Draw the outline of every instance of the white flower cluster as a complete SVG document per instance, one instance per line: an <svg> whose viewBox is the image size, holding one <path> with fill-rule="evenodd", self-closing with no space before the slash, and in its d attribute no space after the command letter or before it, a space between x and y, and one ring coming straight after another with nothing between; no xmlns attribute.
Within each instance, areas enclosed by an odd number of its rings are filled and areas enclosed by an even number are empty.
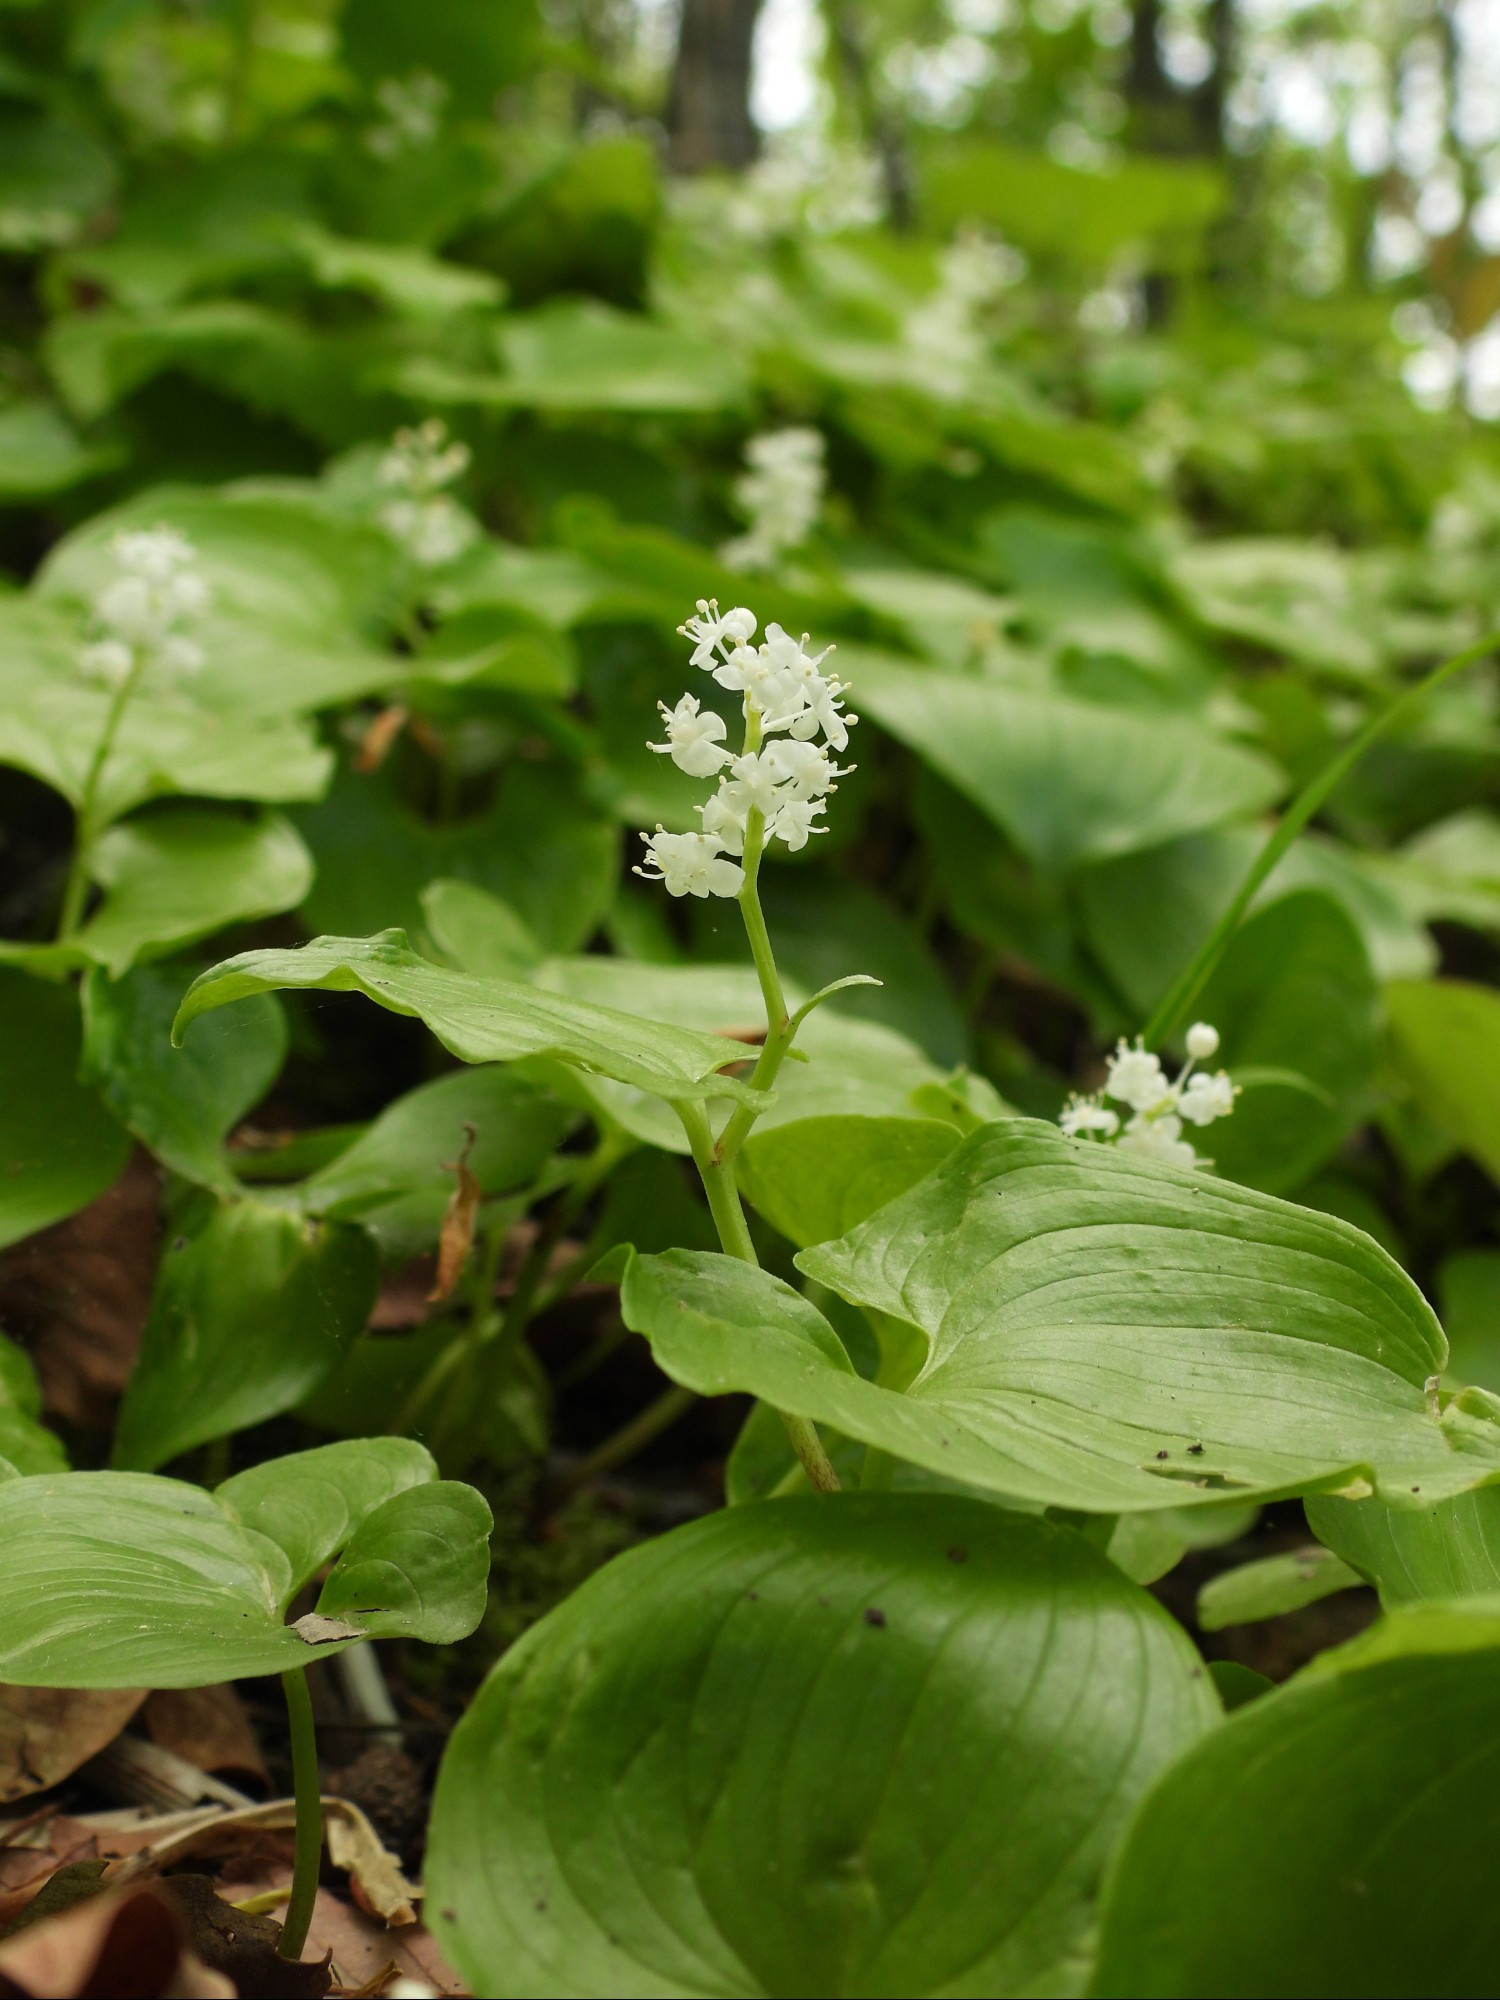
<svg viewBox="0 0 1500 2000"><path fill-rule="evenodd" d="M1133 1047L1122 1039L1107 1065L1107 1077L1101 1094L1072 1097L1058 1120L1066 1134L1116 1142L1120 1149L1139 1153L1185 1169L1209 1164L1182 1135L1184 1121L1200 1128L1232 1113L1237 1089L1223 1069L1211 1076L1195 1067L1216 1055L1220 1039L1216 1028L1201 1022L1190 1027L1186 1039L1189 1060L1175 1080L1169 1082L1156 1055L1147 1052L1138 1038ZM1122 1130L1120 1115L1100 1101L1106 1096L1129 1108L1133 1114Z"/></svg>
<svg viewBox="0 0 1500 2000"><path fill-rule="evenodd" d="M753 437L744 448L748 468L732 488L735 501L750 522L746 533L726 543L719 553L728 566L747 572L769 570L786 553L804 542L818 516L826 481L824 439L819 431L810 427L791 427Z"/></svg>
<svg viewBox="0 0 1500 2000"><path fill-rule="evenodd" d="M442 489L461 476L471 462L468 445L449 438L445 424L440 419L429 419L417 427L398 429L378 468L379 484L399 494L382 507L378 517L382 525L421 568L437 567L454 559L477 537L477 526L467 512Z"/></svg>
<svg viewBox="0 0 1500 2000"><path fill-rule="evenodd" d="M197 552L191 543L170 528L158 528L117 533L110 545L116 571L93 598L90 621L96 636L80 652L80 666L88 677L111 687L121 687L138 669L173 678L193 674L203 666L203 649L182 629L208 602L209 590L197 567Z"/></svg>
<svg viewBox="0 0 1500 2000"><path fill-rule="evenodd" d="M667 741L648 746L692 777L719 777L718 791L699 809L702 831L644 835L650 868L636 868L645 880L662 880L671 896L736 896L744 885L743 856L753 814L759 816L765 839L780 838L795 852L821 829L812 825L844 772L829 753L847 748L848 730L859 718L843 713L844 684L820 670L832 648L809 655L807 634L796 640L773 622L760 646L752 645L758 621L750 610L738 606L721 615L716 601L699 601L697 613L678 629L694 643L690 663L710 673L721 687L742 694L749 746L738 755L727 746L725 719L687 692L673 709L661 704Z"/></svg>
<svg viewBox="0 0 1500 2000"><path fill-rule="evenodd" d="M906 318L905 338L938 395L960 394L972 369L984 358L987 342L979 319L984 308L1025 273L1025 261L1015 249L971 229L960 233L939 257L939 283L936 291Z"/></svg>
<svg viewBox="0 0 1500 2000"><path fill-rule="evenodd" d="M437 75L418 69L405 78L390 77L381 81L373 92L384 121L370 125L363 136L367 151L383 161L392 161L407 152L429 146L438 134L449 95L448 86Z"/></svg>

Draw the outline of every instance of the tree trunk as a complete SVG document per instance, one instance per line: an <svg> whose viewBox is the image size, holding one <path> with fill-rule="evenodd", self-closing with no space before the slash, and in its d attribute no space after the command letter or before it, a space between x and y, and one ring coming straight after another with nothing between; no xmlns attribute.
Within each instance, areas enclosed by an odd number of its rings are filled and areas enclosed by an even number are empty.
<svg viewBox="0 0 1500 2000"><path fill-rule="evenodd" d="M740 169L752 162L759 150L759 137L750 115L751 58L754 32L762 0L683 0L680 34L668 108L669 162L676 172L695 173L714 168Z"/></svg>

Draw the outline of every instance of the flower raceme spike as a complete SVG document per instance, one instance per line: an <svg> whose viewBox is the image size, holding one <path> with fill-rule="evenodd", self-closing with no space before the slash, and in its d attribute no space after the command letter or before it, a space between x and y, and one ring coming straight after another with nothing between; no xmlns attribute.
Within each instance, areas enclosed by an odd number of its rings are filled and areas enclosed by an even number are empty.
<svg viewBox="0 0 1500 2000"><path fill-rule="evenodd" d="M465 473L471 457L467 444L451 439L441 419L430 419L417 427L398 429L378 468L379 483L395 495L380 509L378 520L420 568L434 568L453 560L477 537L478 529L469 515L444 489Z"/></svg>
<svg viewBox="0 0 1500 2000"><path fill-rule="evenodd" d="M762 842L778 839L797 852L821 829L812 822L826 810L826 797L849 768L835 764L829 749L843 750L856 717L843 713L844 684L821 670L832 648L810 654L807 634L796 640L773 622L759 646L752 645L759 621L745 606L721 614L717 601L699 600L696 613L678 629L694 646L690 661L727 690L741 694L747 741L737 756L724 741L728 729L723 717L687 692L672 709L660 703L667 741L649 744L691 777L720 777L717 792L699 808L701 832L673 835L660 828L646 839L648 868L636 869L645 879L663 881L672 896L738 896L745 884L745 866L727 857L743 857L758 818L753 859L758 862Z"/></svg>
<svg viewBox="0 0 1500 2000"><path fill-rule="evenodd" d="M749 521L747 532L725 544L720 554L733 569L762 572L773 567L780 557L803 543L818 517L825 484L824 439L815 428L798 426L752 437L745 449L747 469L733 486L734 499Z"/></svg>
<svg viewBox="0 0 1500 2000"><path fill-rule="evenodd" d="M1169 1081L1157 1056L1146 1051L1140 1039L1132 1046L1122 1039L1107 1064L1105 1085L1097 1096L1072 1096L1058 1120L1067 1135L1108 1143L1185 1168L1211 1166L1182 1135L1184 1121L1199 1128L1233 1112L1237 1088L1224 1070L1211 1075L1196 1070L1195 1065L1217 1053L1220 1039L1214 1027L1200 1021L1189 1030L1186 1039L1189 1060L1174 1080ZM1100 1100L1107 1097L1126 1106L1134 1115L1122 1126L1120 1115Z"/></svg>
<svg viewBox="0 0 1500 2000"><path fill-rule="evenodd" d="M90 623L96 636L82 650L79 663L87 676L118 689L137 671L151 671L167 679L193 674L204 664L202 650L183 628L208 603L209 590L197 567L197 553L192 544L170 528L120 532L110 545L116 571L93 598Z"/></svg>

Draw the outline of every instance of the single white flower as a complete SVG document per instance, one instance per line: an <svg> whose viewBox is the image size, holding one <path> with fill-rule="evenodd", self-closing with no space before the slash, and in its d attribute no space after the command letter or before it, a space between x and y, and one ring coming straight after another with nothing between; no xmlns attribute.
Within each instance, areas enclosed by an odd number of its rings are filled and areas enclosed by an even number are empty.
<svg viewBox="0 0 1500 2000"><path fill-rule="evenodd" d="M1128 1124L1117 1142L1120 1150L1131 1152L1180 1168L1193 1169L1199 1165L1199 1158L1191 1144L1181 1139L1181 1119L1169 1114L1153 1119L1139 1112Z"/></svg>
<svg viewBox="0 0 1500 2000"><path fill-rule="evenodd" d="M806 741L773 739L760 754L775 782L791 799L804 800L815 798L834 788L834 781L847 773L834 764L825 746Z"/></svg>
<svg viewBox="0 0 1500 2000"><path fill-rule="evenodd" d="M733 607L728 613L721 615L716 600L697 600L697 616L689 617L677 630L695 643L690 662L694 667L707 668L719 676L715 652L727 641L740 645L753 637L757 621L746 607ZM733 685L727 680L720 683L726 686Z"/></svg>
<svg viewBox="0 0 1500 2000"><path fill-rule="evenodd" d="M1201 1127L1233 1112L1236 1092L1228 1073L1221 1071L1214 1075L1199 1072L1188 1079L1178 1098L1178 1108L1184 1118Z"/></svg>
<svg viewBox="0 0 1500 2000"><path fill-rule="evenodd" d="M743 800L737 787L721 783L720 789L699 809L703 833L716 837L727 852L737 855L742 854L746 835L749 806Z"/></svg>
<svg viewBox="0 0 1500 2000"><path fill-rule="evenodd" d="M647 745L656 753L670 755L677 767L688 775L701 778L715 775L730 759L730 753L722 744L727 729L724 719L712 709L704 710L695 696L683 694L674 710L658 704L666 725L667 742Z"/></svg>
<svg viewBox="0 0 1500 2000"><path fill-rule="evenodd" d="M812 826L813 817L826 812L826 802L821 799L807 801L791 799L781 805L767 822L767 836L782 839L792 851L799 851L806 845L810 835L826 833L828 828Z"/></svg>
<svg viewBox="0 0 1500 2000"><path fill-rule="evenodd" d="M1139 1039L1133 1048L1121 1039L1114 1055L1108 1059L1104 1094L1140 1112L1148 1110L1168 1096L1170 1090L1157 1055L1146 1052Z"/></svg>
<svg viewBox="0 0 1500 2000"><path fill-rule="evenodd" d="M1204 1022L1196 1022L1189 1028L1186 1038L1188 1056L1195 1062L1210 1060L1218 1051L1220 1044L1220 1035L1214 1027Z"/></svg>
<svg viewBox="0 0 1500 2000"><path fill-rule="evenodd" d="M1097 1132L1107 1138L1115 1137L1121 1127L1118 1115L1094 1098L1074 1094L1058 1118L1063 1131L1071 1137Z"/></svg>
<svg viewBox="0 0 1500 2000"><path fill-rule="evenodd" d="M729 765L730 777L737 790L737 801L743 801L748 808L757 809L768 818L774 814L780 802L775 771L766 752L743 754Z"/></svg>
<svg viewBox="0 0 1500 2000"><path fill-rule="evenodd" d="M703 900L710 896L735 897L744 884L744 870L738 863L722 858L720 841L716 836L704 833L668 833L659 826L654 836L645 836L648 862L657 870L654 874L639 866L634 871L647 880L661 880L672 897L691 895Z"/></svg>

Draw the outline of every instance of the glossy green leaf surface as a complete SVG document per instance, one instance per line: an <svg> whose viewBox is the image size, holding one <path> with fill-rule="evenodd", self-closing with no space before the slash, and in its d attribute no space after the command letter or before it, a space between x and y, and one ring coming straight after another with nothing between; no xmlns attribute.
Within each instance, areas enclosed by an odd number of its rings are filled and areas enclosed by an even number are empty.
<svg viewBox="0 0 1500 2000"><path fill-rule="evenodd" d="M333 762L309 725L295 717L218 709L186 693L142 688L128 704L98 786L97 810L105 823L147 801L168 796L284 802L317 798L327 786ZM0 666L0 762L27 771L78 805L110 710L109 692L83 679L76 660L85 630L83 617L23 601L0 606L0 623L6 642Z"/></svg>
<svg viewBox="0 0 1500 2000"><path fill-rule="evenodd" d="M1455 980L1394 983L1385 989L1391 1063L1425 1115L1441 1126L1496 1179L1500 1179L1500 995L1483 986Z"/></svg>
<svg viewBox="0 0 1500 2000"><path fill-rule="evenodd" d="M1377 990L1359 933L1340 905L1320 891L1301 891L1281 898L1245 921L1195 1005L1198 1016L1215 1024L1223 1039L1213 1064L1247 1079L1232 1116L1203 1132L1201 1146L1224 1177L1277 1193L1293 1193L1329 1155L1365 1110L1375 1068Z"/></svg>
<svg viewBox="0 0 1500 2000"><path fill-rule="evenodd" d="M923 1117L918 1094L945 1083L944 1073L912 1042L877 1022L852 1019L839 1010L837 998L812 1014L800 1029L796 1046L807 1059L784 1062L774 1094L758 1118L745 1152L751 1175L758 1151L776 1130L820 1121L818 1130L786 1131L776 1152L782 1168L803 1180L819 1171L817 1146L823 1121L843 1117L866 1121ZM753 1038L764 1030L765 1006L755 974L748 964L661 965L597 955L545 959L528 975L544 988L674 1028L736 1036L753 1061ZM600 1110L636 1137L671 1150L687 1150L677 1119L620 1084L585 1086ZM788 1005L796 1007L806 996L794 986L787 989ZM996 1101L990 1093L982 1115L991 1115ZM950 1116L959 1116L953 1105L944 1106Z"/></svg>
<svg viewBox="0 0 1500 2000"><path fill-rule="evenodd" d="M96 968L83 984L85 1027L81 1072L123 1124L168 1167L192 1180L227 1191L236 1185L221 1146L226 1133L263 1097L280 1071L288 1036L280 1004L267 995L194 1023L176 1050L170 1042L171 1025L189 976L179 968L140 965L118 981Z"/></svg>
<svg viewBox="0 0 1500 2000"><path fill-rule="evenodd" d="M1420 1510L1392 1509L1371 1498L1357 1502L1325 1496L1311 1496L1307 1503L1308 1523L1326 1546L1376 1585L1386 1606L1432 1599L1447 1599L1500 1592L1500 1489L1485 1487Z"/></svg>
<svg viewBox="0 0 1500 2000"><path fill-rule="evenodd" d="M0 1247L17 1241L83 1207L110 1186L124 1168L130 1152L130 1137L88 1086L76 1080L82 1041L77 998L69 989L30 978L18 971L0 969L0 1034L8 1056L0 1072Z"/></svg>
<svg viewBox="0 0 1500 2000"><path fill-rule="evenodd" d="M1093 1993L1099 1996L1485 1995L1491 1992L1500 1926L1489 1878L1500 1821L1500 1650L1493 1618L1482 1650L1411 1652L1359 1665L1354 1649L1332 1658L1333 1671L1308 1675L1253 1701L1195 1746L1156 1786L1136 1817L1111 1873ZM1463 1921L1433 1923L1443 1911L1463 1913Z"/></svg>
<svg viewBox="0 0 1500 2000"><path fill-rule="evenodd" d="M358 991L395 1012L419 1016L450 1051L469 1062L512 1060L533 1056L552 1057L660 1097L692 1099L709 1095L746 1096L745 1086L717 1072L740 1058L736 1045L705 1034L637 1020L611 1009L547 993L517 982L477 978L440 967L414 954L402 932L386 932L372 939L319 939L301 950L246 953L203 975L188 992L178 1017L179 1031L201 1013L251 994L284 988Z"/></svg>
<svg viewBox="0 0 1500 2000"><path fill-rule="evenodd" d="M894 1197L914 1185L952 1151L962 1136L957 1126L927 1117L832 1116L800 1119L752 1133L736 1165L741 1188L757 1210L794 1244L802 1248L840 1236Z"/></svg>
<svg viewBox="0 0 1500 2000"><path fill-rule="evenodd" d="M574 1122L569 1108L514 1070L497 1064L467 1067L399 1097L351 1145L302 1183L301 1199L311 1213L344 1219L368 1216L396 1199L418 1206L435 1231L455 1183L454 1164L467 1147L466 1164L487 1196L514 1190L531 1181Z"/></svg>
<svg viewBox="0 0 1500 2000"><path fill-rule="evenodd" d="M475 1629L484 1611L490 1565L489 1540L492 1519L488 1505L472 1487L453 1481L439 1481L400 1492L365 1516L356 1526L318 1597L319 1614L360 1624L372 1638L408 1638L441 1645L452 1645Z"/></svg>
<svg viewBox="0 0 1500 2000"><path fill-rule="evenodd" d="M1198 1593L1195 1617L1201 1631L1216 1631L1235 1625L1275 1618L1300 1609L1331 1594L1363 1583L1363 1577L1326 1547L1313 1546L1244 1563L1212 1578Z"/></svg>
<svg viewBox="0 0 1500 2000"><path fill-rule="evenodd" d="M340 1608L318 1610L378 1637L383 1631L451 1639L471 1630L482 1610L489 1512L478 1495L437 1481L429 1455L407 1440L383 1438L343 1444L267 1462L209 1494L184 1482L131 1472L68 1473L0 1481L0 1528L13 1552L0 1583L0 1672L13 1684L52 1687L189 1687L298 1668L348 1642L312 1643L282 1621L299 1581L346 1545L356 1547L357 1604L339 1593L340 1564L328 1578Z"/></svg>
<svg viewBox="0 0 1500 2000"><path fill-rule="evenodd" d="M143 955L154 955L235 924L278 913L301 902L312 880L312 860L295 829L277 814L251 820L202 811L177 813L113 827L94 849L91 872L105 892L103 904L70 942L117 978Z"/></svg>
<svg viewBox="0 0 1500 2000"><path fill-rule="evenodd" d="M812 1305L775 1279L727 1259L673 1253L632 1266L621 1294L627 1322L650 1335L665 1371L704 1393L744 1390L953 1477L1034 1502L1109 1513L1370 1483L1402 1504L1472 1487L1500 1470L1500 1434L1486 1417L1452 1405L1440 1419L1429 1412L1424 1383L1442 1364L1442 1335L1415 1286L1376 1245L1346 1224L1252 1192L1077 1143L1033 1122L1007 1121L973 1133L927 1178L842 1239L800 1253L801 1268L835 1293L925 1337L928 1356L905 1395L878 1388L837 1365L838 1338Z"/></svg>
<svg viewBox="0 0 1500 2000"><path fill-rule="evenodd" d="M437 1478L437 1466L423 1445L406 1438L377 1437L347 1440L261 1463L223 1482L215 1491L216 1504L233 1520L276 1543L288 1560L291 1594L300 1588L353 1537L365 1520L402 1494L428 1485Z"/></svg>
<svg viewBox="0 0 1500 2000"><path fill-rule="evenodd" d="M1149 1599L1073 1533L959 1498L847 1494L738 1508L685 1526L610 1565L505 1656L454 1735L438 1785L427 1872L440 1942L476 1989L499 1995L946 1994L1068 1990L1077 1985L1099 1872L1126 1814L1152 1776L1211 1722L1218 1706L1189 1644Z"/></svg>
<svg viewBox="0 0 1500 2000"><path fill-rule="evenodd" d="M333 1372L367 1321L378 1287L378 1259L368 1236L355 1225L310 1219L260 1199L240 1198L216 1207L198 1234L168 1249L160 1269L142 1346L121 1410L113 1453L117 1466L152 1470L193 1447L291 1409Z"/></svg>
<svg viewBox="0 0 1500 2000"><path fill-rule="evenodd" d="M860 654L850 659L851 699L866 708L884 730L905 742L995 821L1037 867L1053 872L1142 848L1261 809L1275 800L1283 781L1262 758L1220 740L1192 721L1116 711L1057 695L1034 695L977 679L917 670Z"/></svg>

